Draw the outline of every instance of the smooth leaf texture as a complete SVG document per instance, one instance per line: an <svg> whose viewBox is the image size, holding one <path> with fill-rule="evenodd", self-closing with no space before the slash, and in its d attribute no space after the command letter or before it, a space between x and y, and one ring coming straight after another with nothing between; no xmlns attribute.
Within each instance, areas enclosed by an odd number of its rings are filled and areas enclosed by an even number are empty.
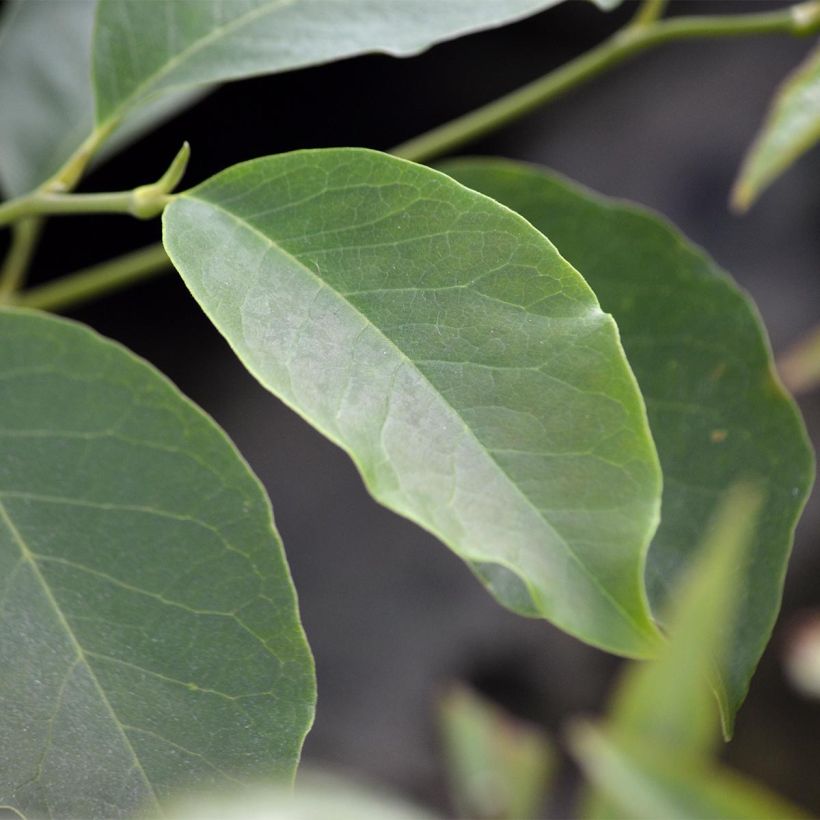
<svg viewBox="0 0 820 820"><path fill-rule="evenodd" d="M0 178L6 196L15 196L30 190L57 170L93 127L89 56L94 6L93 0L64 0L60 2L17 0L6 4L0 29Z"/></svg>
<svg viewBox="0 0 820 820"><path fill-rule="evenodd" d="M572 734L572 745L586 775L610 802L609 807L596 807L598 818L626 818L633 820L703 820L710 817L725 820L793 820L806 817L805 813L755 783L721 767L690 764L683 764L678 757L667 750L649 747L635 741L613 736L582 724Z"/></svg>
<svg viewBox="0 0 820 820"><path fill-rule="evenodd" d="M453 686L440 701L439 721L444 750L449 791L458 816L482 820L517 820L539 816L557 766L556 754L544 731L538 726L525 723L463 686Z"/></svg>
<svg viewBox="0 0 820 820"><path fill-rule="evenodd" d="M279 155L234 166L174 200L164 213L164 246L193 294L251 373L351 455L376 499L433 532L476 568L501 602L518 611L547 618L585 640L617 652L639 655L653 653L658 636L648 612L642 579L646 546L656 526L660 475L640 396L619 344L616 327L577 272L522 218L432 169L363 149L332 149Z"/></svg>
<svg viewBox="0 0 820 820"><path fill-rule="evenodd" d="M175 801L169 809L169 817L173 820L435 820L439 817L389 791L322 771L306 771L304 765L299 770L295 789L268 784L258 784L249 788L226 790L219 792L200 791Z"/></svg>
<svg viewBox="0 0 820 820"><path fill-rule="evenodd" d="M94 128L94 108L91 84L91 44L96 0L13 0L6 4L0 29L0 184L8 197L26 193L53 175ZM146 131L201 96L203 92L200 88L173 94L140 110L110 137L101 156L112 153L130 143Z"/></svg>
<svg viewBox="0 0 820 820"><path fill-rule="evenodd" d="M760 193L805 152L820 141L820 47L816 47L806 60L786 81L779 90L774 100L766 121L747 155L732 194L733 205L740 210L747 210L758 197Z"/></svg>
<svg viewBox="0 0 820 820"><path fill-rule="evenodd" d="M624 742L644 751L662 753L670 766L680 769L683 790L697 794L719 739L718 712L713 695L714 670L720 657L726 652L742 591L732 583L735 571L750 546L762 499L758 487L741 484L731 487L721 504L689 572L678 588L668 619L670 638L655 661L629 664L615 693L603 731L612 740L600 739L601 744ZM588 820L629 820L650 795L664 787L645 772L646 780L642 787L636 783L632 788L638 792L629 797L629 790L624 791L620 803L602 791L589 791L582 802L582 816ZM593 768L603 764L604 781L615 773L594 754L586 762ZM584 760L586 746L577 749Z"/></svg>
<svg viewBox="0 0 820 820"><path fill-rule="evenodd" d="M0 579L0 803L32 816L115 817L131 815L140 805L152 815L174 789L196 785L227 785L239 779L292 775L313 713L315 691L312 660L299 622L294 592L265 493L223 433L155 370L119 346L74 323L32 312L0 310Z"/></svg>
<svg viewBox="0 0 820 820"><path fill-rule="evenodd" d="M181 88L294 69L370 52L404 56L413 55L443 40L514 21L557 4L562 0L413 0L289 0L185 0L101 0L93 50L93 70L98 124L114 119L148 99ZM618 0L597 0L606 9L617 5Z"/></svg>
<svg viewBox="0 0 820 820"><path fill-rule="evenodd" d="M616 730L666 748L683 760L697 760L709 756L718 739L718 712L710 688L713 672L727 652L742 592L734 583L737 567L741 566L752 542L762 498L755 487L737 484L728 491L689 571L678 589L666 618L670 639L656 661L629 666L611 707L609 724Z"/></svg>
<svg viewBox="0 0 820 820"><path fill-rule="evenodd" d="M463 183L513 208L549 237L593 287L603 307L615 316L630 363L642 390L663 470L664 488L661 523L650 550L646 579L654 612L662 617L669 592L688 565L722 494L738 481L761 481L765 500L746 567L737 570L735 582L744 591L738 624L722 676L725 689L724 718L730 731L733 715L742 702L777 615L794 528L814 477L813 457L799 413L776 379L764 329L753 305L722 270L664 221L642 209L608 200L531 166L495 160L463 160L445 164L445 170Z"/></svg>

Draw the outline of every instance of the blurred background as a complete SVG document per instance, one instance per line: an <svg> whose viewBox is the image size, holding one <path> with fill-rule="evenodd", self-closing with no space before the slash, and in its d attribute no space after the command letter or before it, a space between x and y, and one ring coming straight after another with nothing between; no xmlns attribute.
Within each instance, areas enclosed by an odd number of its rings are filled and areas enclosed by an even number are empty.
<svg viewBox="0 0 820 820"><path fill-rule="evenodd" d="M318 664L319 702L316 722L305 749L305 758L392 787L431 807L449 811L435 717L436 700L452 680L465 682L559 738L571 716L601 713L620 662L539 622L520 619L499 608L458 559L420 529L380 508L369 498L348 458L252 381L174 275L167 275L71 314L151 360L226 429L269 490L300 598L303 621ZM726 206L732 178L778 84L812 46L805 40L769 35L761 38L672 44L648 53L469 149L468 154L495 154L544 164L601 192L641 203L667 216L736 278L758 303L776 351L784 349L820 318L820 151L812 152L769 190L746 217L731 216ZM186 138L194 149L185 186L238 161L297 148L357 145L386 149L543 74L599 42L634 14L634 2L606 15L589 3L574 0L521 23L435 47L423 56L401 61L378 55L226 86L91 174L83 190L118 190L156 178ZM820 812L820 701L801 696L788 682L782 662L792 635L807 612L820 604L820 506L814 497L798 530L782 617L738 721L736 739L724 750L727 761L815 812ZM52 220L35 263L33 282L81 267L158 239L158 225L115 217L77 218ZM671 2L669 15L762 11L785 6L784 2ZM544 816L568 815L578 775L564 758L557 787ZM814 442L820 435L820 393L800 399Z"/></svg>

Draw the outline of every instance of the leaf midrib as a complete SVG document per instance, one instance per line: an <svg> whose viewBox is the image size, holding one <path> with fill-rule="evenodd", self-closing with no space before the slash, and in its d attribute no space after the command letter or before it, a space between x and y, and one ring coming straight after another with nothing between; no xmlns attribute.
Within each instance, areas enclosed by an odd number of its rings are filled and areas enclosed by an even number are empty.
<svg viewBox="0 0 820 820"><path fill-rule="evenodd" d="M270 0L270 2L249 11L212 30L208 34L192 43L165 62L159 70L149 75L131 91L121 103L113 108L102 123L98 122L97 127L101 129L106 125L119 119L130 108L145 95L145 91L183 62L202 49L219 39L228 32L241 27L257 18L276 11L278 7L283 7L299 0Z"/></svg>
<svg viewBox="0 0 820 820"><path fill-rule="evenodd" d="M161 805L153 785L148 777L136 752L104 689L100 683L83 647L65 616L50 587L42 573L35 557L10 515L1 497L0 499L0 522L4 523L18 547L23 560L29 564L57 618L64 630L75 652L78 661L84 665L102 701L134 762L135 767L148 790L158 812L162 813Z"/></svg>
<svg viewBox="0 0 820 820"><path fill-rule="evenodd" d="M190 193L180 194L178 199L186 199L213 207L226 215L238 225L259 238L270 247L284 255L323 287L327 287L370 327L374 329L388 345L406 362L453 413L469 436L493 463L509 484L556 537L557 542L563 547L569 556L635 632L645 644L649 637L632 615L625 610L620 602L613 597L551 522L546 519L542 512L515 482L476 435L459 412L430 381L409 356L342 293L331 286L300 260L257 228L229 210L209 199L200 198ZM323 431L325 435L335 441L352 456L346 445L327 431ZM507 567L528 586L517 570Z"/></svg>

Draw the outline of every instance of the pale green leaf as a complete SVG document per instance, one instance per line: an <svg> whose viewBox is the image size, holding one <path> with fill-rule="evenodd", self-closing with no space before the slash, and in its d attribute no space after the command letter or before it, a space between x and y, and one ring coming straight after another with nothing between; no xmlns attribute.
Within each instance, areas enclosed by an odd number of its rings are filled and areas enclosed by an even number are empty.
<svg viewBox="0 0 820 820"><path fill-rule="evenodd" d="M546 735L540 728L517 719L465 687L454 685L440 702L440 721L450 793L460 816L481 820L515 820L539 816L556 767L555 753Z"/></svg>
<svg viewBox="0 0 820 820"><path fill-rule="evenodd" d="M364 149L329 149L274 156L234 166L173 200L164 213L164 242L169 255L199 303L253 375L351 455L378 501L428 529L474 566L499 599L513 609L545 617L584 640L623 654L653 653L658 635L648 612L643 584L644 552L656 525L661 478L640 395L622 352L613 320L602 312L585 282L544 237L517 215L428 168Z"/></svg>
<svg viewBox="0 0 820 820"><path fill-rule="evenodd" d="M93 95L91 85L91 42L96 0L11 0L6 6L0 28L0 182L6 196L17 196L34 188L57 171L94 127ZM136 112L109 139L102 153L102 158L122 148L181 108L200 98L202 89L174 93Z"/></svg>
<svg viewBox="0 0 820 820"><path fill-rule="evenodd" d="M820 47L814 49L807 59L786 81L778 91L766 120L747 156L733 190L732 199L734 207L744 211L749 208L765 188L769 185L801 156L820 140Z"/></svg>
<svg viewBox="0 0 820 820"><path fill-rule="evenodd" d="M257 784L249 788L224 790L215 792L201 790L175 800L170 806L167 813L169 820L435 820L435 815L405 800L398 795L368 783L358 782L322 771L305 770L303 765L299 771L295 789L268 784Z"/></svg>
<svg viewBox="0 0 820 820"><path fill-rule="evenodd" d="M798 410L777 381L764 329L751 302L707 256L661 219L639 208L608 200L531 166L495 160L463 160L446 164L446 170L460 181L515 209L546 235L584 276L617 322L629 360L641 387L663 470L664 488L661 523L649 553L647 583L654 611L662 617L668 594L688 565L719 501L729 487L743 480L760 481L765 500L746 566L737 568L734 583L745 591L731 652L720 672L725 689L724 718L730 731L734 712L740 707L779 610L783 579L796 523L813 480L813 457Z"/></svg>
<svg viewBox="0 0 820 820"><path fill-rule="evenodd" d="M561 0L379 0L233 0L227 3L218 0L101 0L93 51L93 68L98 123L103 124L152 97L181 88L294 69L370 52L404 56L416 54L439 42L514 21L557 4ZM618 0L598 0L601 7L612 8Z"/></svg>
<svg viewBox="0 0 820 820"><path fill-rule="evenodd" d="M156 371L122 348L75 323L37 313L0 309L0 579L0 803L35 817L123 817L142 806L154 814L173 790L194 785L219 785L266 776L292 777L315 704L312 660L299 623L294 591L264 491L223 433Z"/></svg>
<svg viewBox="0 0 820 820"><path fill-rule="evenodd" d="M743 564L754 534L762 499L756 488L738 484L729 490L715 517L691 567L674 595L667 620L670 639L656 661L629 666L611 707L609 724L613 729L666 748L684 760L703 760L712 752L719 735L718 711L710 685L714 670L727 651L742 592L734 582L737 568Z"/></svg>
<svg viewBox="0 0 820 820"><path fill-rule="evenodd" d="M806 817L805 813L757 784L719 766L682 762L678 756L663 747L658 748L599 730L587 725L578 725L572 735L572 748L586 775L611 803L608 807L600 805L596 817L621 817L630 820L700 820L710 819L731 820L795 820Z"/></svg>

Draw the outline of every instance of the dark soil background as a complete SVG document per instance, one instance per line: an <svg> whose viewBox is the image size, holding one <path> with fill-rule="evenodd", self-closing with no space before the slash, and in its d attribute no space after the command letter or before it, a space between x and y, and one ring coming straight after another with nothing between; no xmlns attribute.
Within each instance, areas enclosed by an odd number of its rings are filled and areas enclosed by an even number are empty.
<svg viewBox="0 0 820 820"><path fill-rule="evenodd" d="M270 493L299 593L304 623L316 657L319 683L319 713L305 750L305 760L342 769L391 786L431 806L447 807L434 717L437 694L452 679L464 680L559 737L570 716L601 712L619 662L568 637L546 624L517 618L495 604L460 561L420 529L374 505L348 459L256 384L237 362L173 274L72 313L155 363L225 427L261 478ZM677 44L646 54L469 149L470 153L502 155L545 164L601 192L633 200L665 214L737 278L758 303L777 351L783 349L820 317L820 153L814 151L772 188L746 218L730 216L726 204L732 177L778 83L811 47L808 41L776 37ZM375 56L227 86L89 175L85 190L126 189L156 178L185 138L194 152L186 182L192 184L236 161L302 147L352 145L387 148L544 73L602 40L635 10L630 4L607 16L586 2L572 2L515 25L451 42L408 61ZM789 688L782 669L782 647L795 614L820 604L820 511L815 499L799 529L780 625L759 670L726 756L730 763L820 813L820 701L808 701ZM53 220L36 261L35 282L158 239L158 224L105 217ZM784 4L737 2L672 2L671 14L763 11ZM551 813L566 816L576 774L567 760ZM820 435L820 394L801 402L813 435Z"/></svg>

